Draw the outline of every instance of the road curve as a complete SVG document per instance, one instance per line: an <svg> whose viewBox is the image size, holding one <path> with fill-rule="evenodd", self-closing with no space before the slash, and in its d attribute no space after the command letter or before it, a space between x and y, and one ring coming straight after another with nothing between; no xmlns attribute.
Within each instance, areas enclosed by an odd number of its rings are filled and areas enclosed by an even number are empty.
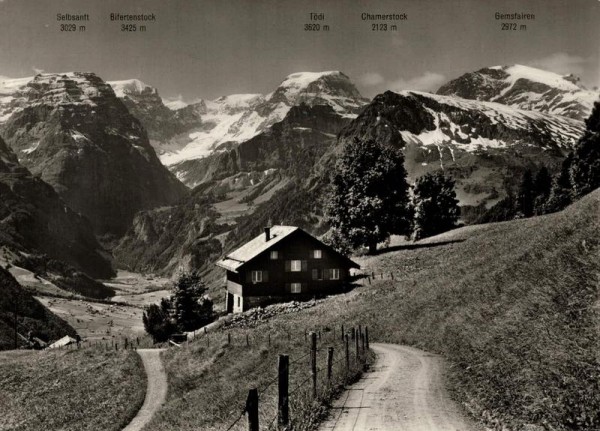
<svg viewBox="0 0 600 431"><path fill-rule="evenodd" d="M450 400L444 386L442 375L443 363L441 357L410 347L391 344L374 343L370 345L378 356L371 372L365 374L361 380L349 387L333 405L330 416L320 427L318 431L398 431L402 430L419 431L475 431L480 429L477 425L463 415L458 406Z"/></svg>
<svg viewBox="0 0 600 431"><path fill-rule="evenodd" d="M122 431L141 431L144 427L151 419L155 413L165 401L167 393L167 376L159 354L165 349L138 349L137 351L141 358L144 366L147 377L147 389L143 405L131 422Z"/></svg>

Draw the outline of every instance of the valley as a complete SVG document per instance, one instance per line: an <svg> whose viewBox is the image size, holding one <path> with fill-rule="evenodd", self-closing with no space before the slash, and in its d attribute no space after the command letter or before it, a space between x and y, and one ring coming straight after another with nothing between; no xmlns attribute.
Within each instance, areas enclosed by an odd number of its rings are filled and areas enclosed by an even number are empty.
<svg viewBox="0 0 600 431"><path fill-rule="evenodd" d="M554 175L585 133L594 133L586 124L596 94L581 87L573 77L516 65L486 68L465 74L441 86L437 92L386 91L369 100L363 97L347 75L338 71L292 73L269 94L238 94L190 103L164 104L158 90L138 80L105 81L93 73L38 74L32 78L0 81L0 267L0 279L10 293L0 310L3 349L14 346L11 336L12 309L21 292L30 309L19 322L21 335L36 331L49 340L76 334L83 338L83 349L10 357L23 374L31 361L54 374L51 358L65 356L77 370L92 368L95 360L114 366L101 372L112 377L131 368L138 378L129 389L139 407L142 384L138 356L114 348L132 340L141 340L140 348L152 345L141 320L145 308L168 296L176 275L198 269L219 314L224 310L223 271L213 264L271 224L295 225L320 238L331 230L325 215L332 172L347 144L371 139L402 152L409 184L428 173L442 172L453 177L459 205L486 209L517 192L524 172L546 168ZM242 402L246 386L267 384L267 375L255 376L251 369L268 373L281 350L303 356L307 331L318 330L329 336L341 325L368 325L375 342L413 346L439 355L449 362L447 384L461 411L477 422L517 428L544 421L558 427L565 423L589 424L577 406L558 404L568 396L596 407L599 401L576 377L561 387L556 376L597 375L592 359L594 316L588 313L594 292L592 274L596 273L598 190L559 213L500 223L464 226L418 242L394 235L372 256L357 249L353 258L363 267L351 290L301 307L232 323L218 322L196 340L160 354L170 383L165 402L144 430L223 429L231 419L231 407ZM275 397L270 394L260 417L270 419L275 410ZM130 408L119 408L117 422L124 426L135 412ZM302 413L314 426L325 417L320 406L316 414ZM8 371L0 365L0 383L8 386ZM41 375L42 385L53 385L51 378ZM541 401L531 394L548 393ZM69 410L69 399L60 408ZM568 353L577 350L576 361Z"/></svg>

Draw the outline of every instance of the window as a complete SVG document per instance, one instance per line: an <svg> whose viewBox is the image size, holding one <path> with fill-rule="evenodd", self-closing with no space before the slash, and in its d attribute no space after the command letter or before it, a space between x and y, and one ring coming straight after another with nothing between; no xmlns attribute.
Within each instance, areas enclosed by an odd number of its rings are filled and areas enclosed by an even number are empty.
<svg viewBox="0 0 600 431"><path fill-rule="evenodd" d="M331 277L329 277L333 280L339 280L340 278L340 270L338 269L331 269Z"/></svg>
<svg viewBox="0 0 600 431"><path fill-rule="evenodd" d="M291 293L301 293L301 283L291 283Z"/></svg>
<svg viewBox="0 0 600 431"><path fill-rule="evenodd" d="M240 307L241 305L241 299L238 295L237 302L237 307Z"/></svg>
<svg viewBox="0 0 600 431"><path fill-rule="evenodd" d="M258 283L263 281L262 272L263 271L252 271L251 273L251 277L252 283Z"/></svg>
<svg viewBox="0 0 600 431"><path fill-rule="evenodd" d="M313 250L313 258L316 259L321 259L322 257L322 250Z"/></svg>
<svg viewBox="0 0 600 431"><path fill-rule="evenodd" d="M316 269L312 269L312 279L315 280L322 280L323 278L323 271L322 269L318 269L314 268Z"/></svg>
<svg viewBox="0 0 600 431"><path fill-rule="evenodd" d="M270 254L270 259L273 260L277 260L278 258L278 251L271 251Z"/></svg>
<svg viewBox="0 0 600 431"><path fill-rule="evenodd" d="M292 260L291 263L291 271L294 272L298 272L302 271L302 261L300 260Z"/></svg>

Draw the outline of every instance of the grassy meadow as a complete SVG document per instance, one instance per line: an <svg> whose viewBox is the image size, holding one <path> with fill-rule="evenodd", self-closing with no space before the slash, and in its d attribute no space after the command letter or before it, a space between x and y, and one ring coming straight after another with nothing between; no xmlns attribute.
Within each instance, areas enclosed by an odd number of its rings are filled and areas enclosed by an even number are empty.
<svg viewBox="0 0 600 431"><path fill-rule="evenodd" d="M145 396L146 378L141 360L134 351L105 351L89 348L48 351L22 351L0 352L0 429L4 431L29 431L34 430L55 431L120 431L140 409Z"/></svg>

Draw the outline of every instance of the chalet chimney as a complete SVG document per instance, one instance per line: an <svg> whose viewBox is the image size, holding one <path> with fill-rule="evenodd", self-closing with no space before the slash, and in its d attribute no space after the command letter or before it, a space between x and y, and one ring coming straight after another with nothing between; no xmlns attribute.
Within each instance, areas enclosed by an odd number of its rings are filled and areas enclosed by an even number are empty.
<svg viewBox="0 0 600 431"><path fill-rule="evenodd" d="M265 236L265 241L268 242L271 238L270 227L266 227L264 228Z"/></svg>

